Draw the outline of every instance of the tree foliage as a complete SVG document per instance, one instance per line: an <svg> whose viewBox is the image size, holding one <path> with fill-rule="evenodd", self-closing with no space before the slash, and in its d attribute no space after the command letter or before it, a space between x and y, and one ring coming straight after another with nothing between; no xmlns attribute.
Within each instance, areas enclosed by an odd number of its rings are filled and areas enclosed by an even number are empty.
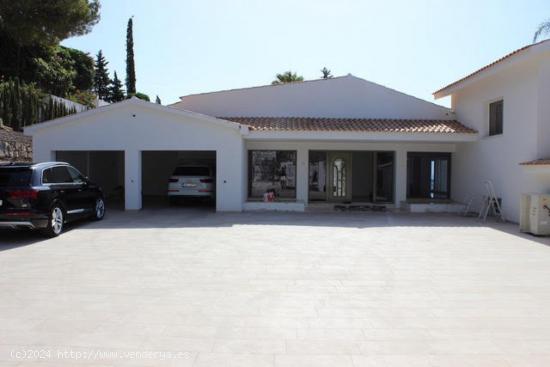
<svg viewBox="0 0 550 367"><path fill-rule="evenodd" d="M325 67L324 66L322 70L321 68L322 78L324 79L328 79L333 78L333 76L331 72L332 71Z"/></svg>
<svg viewBox="0 0 550 367"><path fill-rule="evenodd" d="M534 34L533 41L533 43L537 42L541 36L545 35L550 33L550 20L547 20L539 25L539 26Z"/></svg>
<svg viewBox="0 0 550 367"><path fill-rule="evenodd" d="M276 80L273 81L272 84L273 85L283 84L296 82L300 82L304 80L304 78L291 71L287 71L285 72L280 74L276 74Z"/></svg>
<svg viewBox="0 0 550 367"><path fill-rule="evenodd" d="M69 56L73 63L72 66L76 74L72 82L74 88L79 91L84 91L91 90L93 86L94 77L95 71L95 66L93 58L89 54L76 49L60 46Z"/></svg>
<svg viewBox="0 0 550 367"><path fill-rule="evenodd" d="M62 97L66 97L78 91L88 90L92 87L94 72L94 65L93 60L88 54L78 50L60 46L52 47L52 53L43 57L35 58L34 71L31 78L24 78L23 81L28 82L36 82L37 86L47 92Z"/></svg>
<svg viewBox="0 0 550 367"><path fill-rule="evenodd" d="M100 5L99 0L57 0L53 1L21 0L0 0L0 27L10 34L20 46L47 45L56 45L63 39L88 33L99 20Z"/></svg>
<svg viewBox="0 0 550 367"><path fill-rule="evenodd" d="M68 99L72 101L83 105L89 108L93 108L96 107L96 98L97 98L96 94L90 91L85 91L77 90L72 94L67 97Z"/></svg>
<svg viewBox="0 0 550 367"><path fill-rule="evenodd" d="M108 101L110 97L110 93L111 79L110 79L107 66L108 66L108 62L103 55L102 50L99 51L96 57L95 64L94 89L98 97L103 100Z"/></svg>
<svg viewBox="0 0 550 367"><path fill-rule="evenodd" d="M135 68L134 53L133 30L133 16L128 20L127 31L127 38L126 49L127 53L126 62L126 87L128 96L132 96L136 94L136 79Z"/></svg>
<svg viewBox="0 0 550 367"><path fill-rule="evenodd" d="M94 97L89 91L93 85L94 61L88 54L78 50L58 45L60 41L66 38L88 33L99 20L100 0L0 0L0 116L7 125L19 130L28 125L75 112L74 108L69 108L64 102L50 98L49 94L67 98L89 106L93 105Z"/></svg>
<svg viewBox="0 0 550 367"><path fill-rule="evenodd" d="M4 81L0 83L0 117L3 123L17 131L21 131L25 126L75 113L76 113L75 107L69 108L62 102L53 99L42 92L33 84L20 83L16 78L15 80Z"/></svg>
<svg viewBox="0 0 550 367"><path fill-rule="evenodd" d="M0 76L5 79L16 78L27 83L35 83L40 88L49 93L65 97L76 92L90 89L93 79L93 61L87 53L58 45L60 39L88 32L99 18L99 5L98 1L74 0L42 1L21 0L17 1L0 0Z"/></svg>
<svg viewBox="0 0 550 367"><path fill-rule="evenodd" d="M125 98L124 92L122 88L122 83L118 77L116 71L114 72L114 76L110 89L110 95L109 102L115 103L124 100Z"/></svg>
<svg viewBox="0 0 550 367"><path fill-rule="evenodd" d="M144 93L138 92L133 95L138 98L146 101L150 101L150 99L148 95Z"/></svg>

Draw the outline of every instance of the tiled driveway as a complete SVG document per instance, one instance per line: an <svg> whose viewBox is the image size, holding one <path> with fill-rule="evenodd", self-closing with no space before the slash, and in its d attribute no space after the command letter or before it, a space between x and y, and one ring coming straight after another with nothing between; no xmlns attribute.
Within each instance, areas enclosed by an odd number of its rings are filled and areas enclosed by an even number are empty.
<svg viewBox="0 0 550 367"><path fill-rule="evenodd" d="M90 366L269 366L284 367L331 366L477 366L481 367L550 366L550 240L518 235L515 225L483 226L474 219L448 216L389 214L217 214L201 211L160 210L135 213L112 213L105 221L77 226L59 238L47 240L25 233L0 233L0 365L5 366Z"/></svg>

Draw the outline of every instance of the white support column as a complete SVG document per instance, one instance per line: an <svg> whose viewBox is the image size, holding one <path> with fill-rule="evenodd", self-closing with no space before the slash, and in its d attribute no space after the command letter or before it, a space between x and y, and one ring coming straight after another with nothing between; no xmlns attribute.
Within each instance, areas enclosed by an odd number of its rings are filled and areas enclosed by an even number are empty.
<svg viewBox="0 0 550 367"><path fill-rule="evenodd" d="M403 201L405 201L407 196L407 151L403 149L398 149L395 153L395 207L400 208Z"/></svg>
<svg viewBox="0 0 550 367"><path fill-rule="evenodd" d="M125 209L128 210L138 210L142 208L141 170L142 168L141 155L141 151L127 150L125 152Z"/></svg>
<svg viewBox="0 0 550 367"><path fill-rule="evenodd" d="M297 149L297 166L296 189L297 201L305 203L307 206L308 198L308 191L309 159L309 152L307 148L301 147Z"/></svg>

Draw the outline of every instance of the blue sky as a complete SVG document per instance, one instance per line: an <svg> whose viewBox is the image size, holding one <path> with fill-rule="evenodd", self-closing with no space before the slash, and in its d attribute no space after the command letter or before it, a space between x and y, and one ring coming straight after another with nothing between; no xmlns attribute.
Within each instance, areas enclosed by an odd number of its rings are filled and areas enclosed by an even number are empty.
<svg viewBox="0 0 550 367"><path fill-rule="evenodd" d="M320 0L159 0L155 1L133 0L102 0L101 20L88 35L65 40L62 44L95 54L101 48L109 62L109 71L116 71L122 80L125 75L125 40L127 19L133 15L137 84L137 89L154 97L158 94L165 104L177 101L179 96L193 93L268 84L273 80L276 73L291 69L309 79L320 78L320 68L326 66L336 75L352 74L430 101L432 92L517 48L530 43L537 25L550 17L549 0L459 0L393 0L340 0L336 1ZM448 104L447 100L439 100L440 104Z"/></svg>

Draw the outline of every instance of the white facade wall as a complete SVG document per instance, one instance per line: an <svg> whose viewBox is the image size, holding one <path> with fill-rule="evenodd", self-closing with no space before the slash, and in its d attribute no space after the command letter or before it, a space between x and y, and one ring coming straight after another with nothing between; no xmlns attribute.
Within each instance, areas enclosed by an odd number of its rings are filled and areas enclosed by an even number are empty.
<svg viewBox="0 0 550 367"><path fill-rule="evenodd" d="M550 64L548 56L533 58L511 66L506 69L464 87L452 95L452 106L459 121L479 131L480 137L478 141L459 144L452 163L452 195L454 200L463 202L472 196L479 197L486 193L482 182L489 180L493 181L498 196L502 197L504 211L507 218L514 221L519 221L520 193L535 192L550 192L550 182L544 175L534 174L518 163L544 158L541 154L550 156L550 90ZM489 103L500 99L504 100L503 125L503 135L489 136Z"/></svg>
<svg viewBox="0 0 550 367"><path fill-rule="evenodd" d="M311 81L274 86L255 87L186 96L181 101L170 106L179 109L193 111L216 117L260 116L281 117L295 116L302 117L394 118L399 119L454 119L453 114L449 109L365 80L350 75L331 79Z"/></svg>
<svg viewBox="0 0 550 367"><path fill-rule="evenodd" d="M363 142L343 141L339 142L329 141L277 141L255 140L246 140L246 150L293 150L297 152L297 187L296 189L297 201L307 204L309 188L308 185L309 151L313 150L328 151L395 151L395 163L394 190L395 206L400 208L402 201L406 201L407 185L407 152L454 152L456 148L455 143L399 142Z"/></svg>
<svg viewBox="0 0 550 367"><path fill-rule="evenodd" d="M178 112L161 111L164 107L150 107L141 102L123 102L123 104L105 107L104 111L96 110L80 116L75 120L70 116L65 123L42 127L38 125L29 131L33 136L33 157L36 162L54 160L54 151L65 150L76 151L121 150L125 152L125 201L126 209L140 209L142 196L141 151L183 150L196 151L216 151L217 175L217 209L221 211L242 211L243 195L243 187L247 186L243 180L244 142L238 129L210 122L192 115L184 116Z"/></svg>

